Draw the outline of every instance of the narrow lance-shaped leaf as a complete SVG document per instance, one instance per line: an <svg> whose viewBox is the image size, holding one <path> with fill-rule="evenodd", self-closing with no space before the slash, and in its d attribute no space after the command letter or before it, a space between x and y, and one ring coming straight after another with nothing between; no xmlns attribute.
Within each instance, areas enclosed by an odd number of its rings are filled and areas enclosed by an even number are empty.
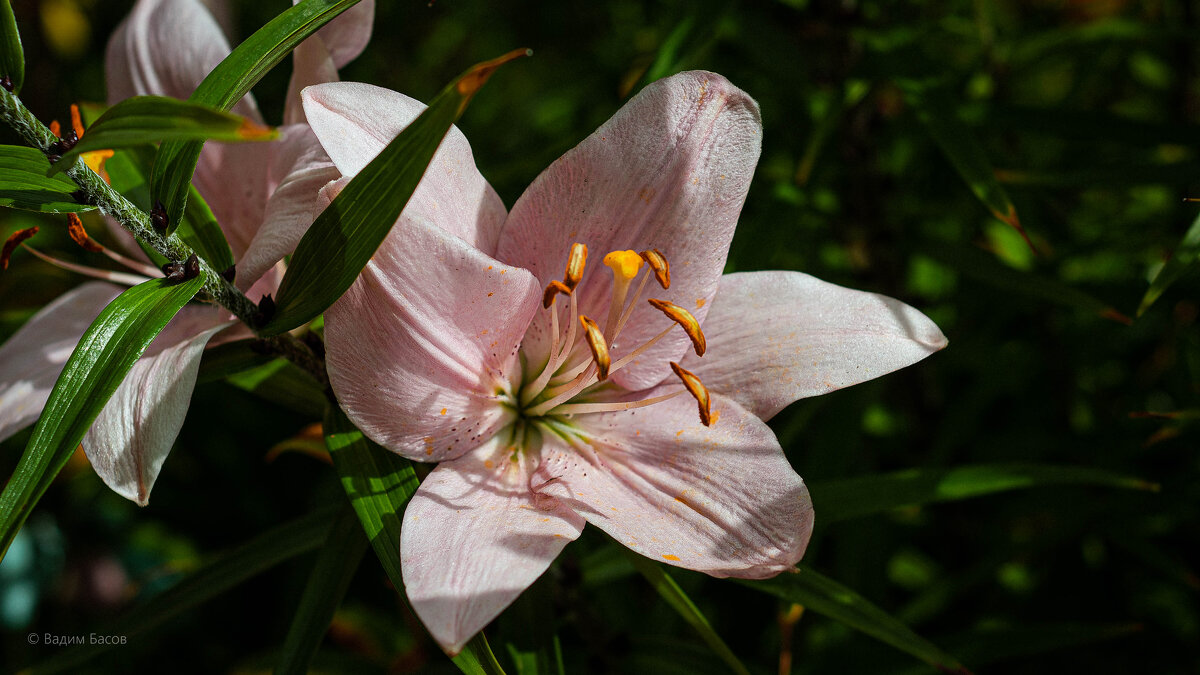
<svg viewBox="0 0 1200 675"><path fill-rule="evenodd" d="M0 206L33 211L56 213L82 212L92 210L95 206L79 204L71 194L79 189L74 182L64 176L46 177L47 159L40 151L30 147L5 145L0 147Z"/></svg>
<svg viewBox="0 0 1200 675"><path fill-rule="evenodd" d="M81 154L97 150L121 148L175 140L213 140L229 142L268 141L278 138L278 131L255 123L241 116L202 104L158 96L137 96L122 101L112 106L91 125L75 145L48 169L49 176L70 167Z"/></svg>
<svg viewBox="0 0 1200 675"><path fill-rule="evenodd" d="M964 499L1012 490L1047 486L1088 485L1128 489L1155 490L1157 486L1142 480L1091 467L1020 464L998 465L966 466L941 469L917 469L809 484L812 499L824 523L876 514L895 508Z"/></svg>
<svg viewBox="0 0 1200 675"><path fill-rule="evenodd" d="M24 80L24 56L20 37L10 0L0 0L0 77L8 77L13 85L12 90L14 94L19 94L22 88Z"/></svg>
<svg viewBox="0 0 1200 675"><path fill-rule="evenodd" d="M260 79L305 39L341 13L356 4L359 0L304 0L277 16L235 48L198 86L188 100L227 111L243 97ZM202 141L165 142L159 150L151 180L153 198L165 205L171 223L180 222L188 196L188 188L203 145Z"/></svg>
<svg viewBox="0 0 1200 675"><path fill-rule="evenodd" d="M387 235L415 190L445 134L463 112L473 96L499 66L530 52L522 49L472 67L444 88L418 117L386 146L383 151L354 177L307 231L297 246L276 300L277 313L259 333L270 336L292 329L318 316L348 289Z"/></svg>
<svg viewBox="0 0 1200 675"><path fill-rule="evenodd" d="M714 653L718 656L736 673L748 675L749 671L715 631L707 619L669 574L660 564L622 547L623 551L635 567L667 603L695 630Z"/></svg>
<svg viewBox="0 0 1200 675"><path fill-rule="evenodd" d="M284 643L281 659L274 670L277 675L307 673L311 662L360 563L367 547L367 541L354 511L349 504L344 504L317 556Z"/></svg>
<svg viewBox="0 0 1200 675"><path fill-rule="evenodd" d="M1155 276L1140 303L1137 313L1138 318L1176 281L1200 258L1200 216L1197 216L1183 237L1179 245Z"/></svg>
<svg viewBox="0 0 1200 675"><path fill-rule="evenodd" d="M378 559L395 588L404 589L400 558L400 534L403 510L416 491L419 482L410 461L388 451L367 439L353 424L335 403L330 403L324 419L326 441L336 472ZM452 660L466 675L504 675L501 667L481 632Z"/></svg>
<svg viewBox="0 0 1200 675"><path fill-rule="evenodd" d="M994 170L985 152L970 130L956 115L953 102L944 88L910 80L897 80L897 84L905 94L905 100L914 110L936 143L976 196L996 218L1017 230L1032 250L1036 250L1020 222L1014 205L996 178Z"/></svg>
<svg viewBox="0 0 1200 675"><path fill-rule="evenodd" d="M328 539L336 513L336 509L326 508L271 529L225 554L221 555L164 592L133 608L126 614L101 626L103 634L124 636L130 641L147 633L171 619L225 592L280 563L316 548ZM119 644L98 641L58 653L28 671L32 675L48 675L61 672L77 672L80 665Z"/></svg>
<svg viewBox="0 0 1200 675"><path fill-rule="evenodd" d="M807 568L801 567L794 573L785 573L771 579L757 580L735 580L740 584L774 595L786 601L799 604L812 611L836 620L914 656L937 668L940 672L965 674L969 672L958 660L918 635L902 623L852 590Z"/></svg>
<svg viewBox="0 0 1200 675"><path fill-rule="evenodd" d="M164 279L153 279L126 290L104 309L83 335L55 384L23 455L0 497L0 557L5 552L32 509L79 444L90 426L133 365L167 323L203 287L204 275L202 271L197 277L174 285Z"/></svg>

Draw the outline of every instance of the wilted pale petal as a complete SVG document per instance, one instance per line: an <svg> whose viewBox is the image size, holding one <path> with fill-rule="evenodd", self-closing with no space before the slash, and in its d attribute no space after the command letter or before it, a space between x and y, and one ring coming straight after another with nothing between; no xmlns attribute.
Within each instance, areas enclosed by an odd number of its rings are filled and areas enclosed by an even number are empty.
<svg viewBox="0 0 1200 675"><path fill-rule="evenodd" d="M481 447L453 461L443 463L427 476L407 507L401 532L401 557L405 591L419 617L444 649L454 654L542 574L566 544L578 537L585 523L580 516L549 499L534 505L523 462L514 462L506 439L494 438Z"/></svg>
<svg viewBox="0 0 1200 675"><path fill-rule="evenodd" d="M106 65L109 104L137 95L157 95L186 99L213 68L230 53L230 46L221 29L206 7L196 0L140 0L114 33L107 46ZM253 99L248 95L234 107L233 112L262 121Z"/></svg>
<svg viewBox="0 0 1200 675"><path fill-rule="evenodd" d="M499 405L498 390L508 382L504 372L514 363L518 344L542 296L536 281L527 271L504 265L435 226L399 223L348 291L326 313L327 365L332 386L341 405L353 422L376 442L413 459L439 461L460 456L494 434L515 413Z"/></svg>
<svg viewBox="0 0 1200 675"><path fill-rule="evenodd" d="M819 395L887 374L916 362L946 346L947 340L938 327L924 314L901 301L878 294L844 288L798 272L770 271L725 275L703 327L709 347L704 358L689 353L681 364L699 376L709 389L733 398L758 416L766 420L796 399Z"/></svg>
<svg viewBox="0 0 1200 675"><path fill-rule="evenodd" d="M401 94L367 84L346 82L319 85L305 89L302 96L308 121L339 170L346 176L356 175L397 135L425 109L424 104ZM402 218L435 225L463 239L488 255L495 255L497 240L506 215L504 204L476 167L469 143L457 127L451 127L436 153L423 178L404 211Z"/></svg>
<svg viewBox="0 0 1200 675"><path fill-rule="evenodd" d="M756 102L717 73L687 72L648 85L595 132L544 171L514 205L500 242L497 257L533 271L543 285L562 274L571 242L587 244L594 258L580 286L582 313L606 317L612 273L598 261L612 249L660 249L672 266L671 290L653 288L652 295L689 309L702 321L723 268L728 248L761 148L761 122ZM677 360L690 343L682 332L676 332L656 345L631 366L614 375L614 382L638 390L657 383L670 372L666 361ZM617 359L666 327L658 311L642 303L634 313L611 357Z"/></svg>
<svg viewBox="0 0 1200 675"><path fill-rule="evenodd" d="M570 447L559 437L544 434L543 462L532 482L542 494L556 497L620 543L651 559L723 577L763 578L793 566L802 557L812 532L813 512L807 488L786 459L773 433L766 424L731 400L714 394L711 407L720 417L712 428L700 425L695 400L684 395L643 410L577 416L573 422L591 437Z"/></svg>
<svg viewBox="0 0 1200 675"><path fill-rule="evenodd" d="M282 179L267 203L264 221L238 261L236 282L239 288L245 289L258 280L260 276L286 255L292 252L312 222L320 190L329 182L338 178L340 174L324 152L308 125L290 125L282 128L279 148L273 155L272 175L282 175Z"/></svg>
<svg viewBox="0 0 1200 675"><path fill-rule="evenodd" d="M100 282L89 282L64 294L36 314L0 347L0 441L8 438L38 418L60 373L82 335L102 310L124 289L116 285Z"/></svg>
<svg viewBox="0 0 1200 675"><path fill-rule="evenodd" d="M211 337L234 322L212 325L210 308L197 307L195 318L184 313L194 308L186 308L176 320L178 327L164 329L142 358L138 360L104 407L83 440L84 450L98 475L115 492L143 506L147 504L151 488L184 422L204 348ZM196 334L196 323L208 321L208 328Z"/></svg>

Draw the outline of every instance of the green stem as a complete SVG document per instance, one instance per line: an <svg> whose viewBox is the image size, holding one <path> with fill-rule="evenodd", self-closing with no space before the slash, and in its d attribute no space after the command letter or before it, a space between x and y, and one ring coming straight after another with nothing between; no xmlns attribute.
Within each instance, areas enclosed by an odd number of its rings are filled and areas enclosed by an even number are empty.
<svg viewBox="0 0 1200 675"><path fill-rule="evenodd" d="M88 202L116 220L137 238L171 261L182 262L195 252L175 235L164 236L152 227L149 216L116 191L86 165L79 157L65 172L83 191ZM52 146L60 140L26 108L17 96L0 86L0 118L15 130L27 144L50 156ZM258 307L236 287L226 280L201 257L197 257L206 277L203 292L214 302L229 310L243 322L254 329L258 324ZM325 382L326 378L323 362L308 346L289 333L266 340L272 350L286 357L315 376L319 382Z"/></svg>

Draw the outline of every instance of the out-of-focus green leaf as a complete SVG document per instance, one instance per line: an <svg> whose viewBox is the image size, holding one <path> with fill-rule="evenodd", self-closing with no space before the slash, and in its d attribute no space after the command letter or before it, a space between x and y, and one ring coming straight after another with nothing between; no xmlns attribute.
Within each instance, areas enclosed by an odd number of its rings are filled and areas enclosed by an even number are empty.
<svg viewBox="0 0 1200 675"><path fill-rule="evenodd" d="M758 580L735 580L740 584L768 593L845 624L922 660L944 673L966 674L970 672L955 658L915 633L901 622L865 599L854 591L805 567L799 567L795 573L785 573L770 579Z"/></svg>
<svg viewBox="0 0 1200 675"><path fill-rule="evenodd" d="M543 575L521 594L499 619L499 629L504 641L504 646L513 665L513 671L519 675L565 675L560 642L555 631L554 610L554 591L551 575Z"/></svg>
<svg viewBox="0 0 1200 675"><path fill-rule="evenodd" d="M202 104L159 96L137 96L122 101L112 106L92 124L74 146L49 168L50 175L69 168L81 154L93 151L149 144L166 141L211 140L231 142L269 141L278 138L278 130L259 125L238 115Z"/></svg>
<svg viewBox="0 0 1200 675"><path fill-rule="evenodd" d="M714 653L718 656L736 673L748 675L749 671L720 637L704 615L660 564L622 547L633 565L668 604L695 630Z"/></svg>
<svg viewBox="0 0 1200 675"><path fill-rule="evenodd" d="M274 361L276 357L256 351L252 346L254 339L247 339L222 344L205 350L198 374L197 384L221 380L233 375L253 370ZM322 415L325 408L321 408Z"/></svg>
<svg viewBox="0 0 1200 675"><path fill-rule="evenodd" d="M998 181L990 160L970 129L957 117L954 101L943 87L912 80L899 79L895 82L905 94L905 100L911 106L934 140L972 191L996 218L1017 230L1032 249L1034 248L1018 217L1016 208Z"/></svg>
<svg viewBox="0 0 1200 675"><path fill-rule="evenodd" d="M975 247L946 245L926 248L923 253L963 275L1001 289L1010 294L1019 294L1060 305L1078 308L1126 325L1132 323L1131 319L1106 303L1078 289L1053 279L1014 269L998 262L995 257Z"/></svg>
<svg viewBox="0 0 1200 675"><path fill-rule="evenodd" d="M15 17L9 0L0 0L0 46L0 76L7 76L12 80L14 94L20 94L24 81L24 58L21 40Z"/></svg>
<svg viewBox="0 0 1200 675"><path fill-rule="evenodd" d="M133 365L172 317L195 296L205 282L202 271L197 277L177 284L161 279L150 280L126 290L103 310L80 339L52 390L26 449L0 497L0 557L4 553L39 499L76 449L94 420Z"/></svg>
<svg viewBox="0 0 1200 675"><path fill-rule="evenodd" d="M189 101L227 111L238 101L269 71L305 39L360 0L304 0L281 13L235 48L232 53L211 71L189 97ZM171 223L179 222L183 214L189 186L204 142L199 141L166 142L161 146L154 165L151 182L153 199L164 203Z"/></svg>
<svg viewBox="0 0 1200 675"><path fill-rule="evenodd" d="M461 115L474 95L498 67L514 59L527 54L527 50L516 50L501 57L475 65L446 86L422 113L386 146L383 151L353 178L306 232L296 248L276 300L277 313L259 333L273 335L295 328L319 315L348 289L387 235L415 190L446 132Z"/></svg>
<svg viewBox="0 0 1200 675"><path fill-rule="evenodd" d="M1024 464L969 465L943 469L912 469L891 473L815 483L809 486L814 505L824 523L871 515L902 507L958 500L1018 489L1067 485L1090 485L1125 489L1156 490L1157 486L1142 480L1091 467Z"/></svg>
<svg viewBox="0 0 1200 675"><path fill-rule="evenodd" d="M353 424L336 404L329 404L324 417L326 443L343 487L380 562L395 588L404 589L400 558L400 531L404 508L420 484L410 461L390 452L367 439ZM465 646L462 652L452 660L467 675L503 675L503 671L481 632Z"/></svg>
<svg viewBox="0 0 1200 675"><path fill-rule="evenodd" d="M325 413L326 401L321 385L302 369L283 358L277 358L255 368L229 374L225 378L230 384L263 398L311 417L320 417Z"/></svg>
<svg viewBox="0 0 1200 675"><path fill-rule="evenodd" d="M945 641L954 651L976 667L998 663L1012 659L1034 656L1068 648L1130 636L1141 632L1144 628L1139 624L1091 623L1051 623L999 628L978 627L957 635L948 637ZM921 675L928 670L914 668L901 671L906 675Z"/></svg>
<svg viewBox="0 0 1200 675"><path fill-rule="evenodd" d="M367 548L367 541L353 509L346 503L335 519L317 556L283 646L281 659L274 671L277 675L309 672L309 666L358 567Z"/></svg>
<svg viewBox="0 0 1200 675"><path fill-rule="evenodd" d="M77 203L71 193L79 189L75 183L64 176L46 177L47 159L40 151L30 147L2 145L0 149L0 206L40 212L61 213L90 211L96 207Z"/></svg>
<svg viewBox="0 0 1200 675"><path fill-rule="evenodd" d="M1188 271L1200 256L1200 216L1197 216L1183 237L1180 243L1171 256L1162 266L1151 282L1138 307L1137 316L1140 317L1161 296L1163 292Z"/></svg>
<svg viewBox="0 0 1200 675"><path fill-rule="evenodd" d="M166 591L149 599L115 621L106 622L101 633L108 635L120 635L131 641L158 626L284 561L315 549L328 539L337 510L330 508L317 511L268 531L213 561ZM31 675L47 675L60 672L77 672L78 666L119 644L85 644L62 652L30 669Z"/></svg>

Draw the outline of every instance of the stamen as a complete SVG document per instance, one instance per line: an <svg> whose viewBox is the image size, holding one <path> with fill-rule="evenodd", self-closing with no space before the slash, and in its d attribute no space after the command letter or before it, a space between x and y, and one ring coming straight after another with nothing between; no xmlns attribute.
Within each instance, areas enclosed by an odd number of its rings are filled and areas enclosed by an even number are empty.
<svg viewBox="0 0 1200 675"><path fill-rule="evenodd" d="M626 325L636 306L637 302L646 286L651 272L647 272L642 278L632 298L627 304L619 319L609 343L614 344L623 328Z"/></svg>
<svg viewBox="0 0 1200 675"><path fill-rule="evenodd" d="M109 158L113 157L115 153L111 148L83 153L82 157L86 165L94 172L98 174L107 183L111 182L104 167L105 161ZM71 104L70 109L72 127L78 137L83 138L84 130L78 104Z"/></svg>
<svg viewBox="0 0 1200 675"><path fill-rule="evenodd" d="M586 263L587 255L587 245L580 243L573 243L571 247L567 265L564 274L564 283L568 289L573 291L582 279Z"/></svg>
<svg viewBox="0 0 1200 675"><path fill-rule="evenodd" d="M59 122L56 120L52 120L49 126L51 133L56 137L61 138L61 128Z"/></svg>
<svg viewBox="0 0 1200 675"><path fill-rule="evenodd" d="M71 104L70 108L71 124L77 136L82 137L84 134L84 127L82 123L79 107L75 104Z"/></svg>
<svg viewBox="0 0 1200 675"><path fill-rule="evenodd" d="M553 303L557 294L561 293L565 295L571 295L572 288L560 281L556 280L552 280L547 286L544 292L543 301L543 307L549 309Z"/></svg>
<svg viewBox="0 0 1200 675"><path fill-rule="evenodd" d="M100 252L104 250L104 247L91 240L83 226L82 222L78 215L71 212L68 216L68 233L75 243L89 252Z"/></svg>
<svg viewBox="0 0 1200 675"><path fill-rule="evenodd" d="M0 254L0 270L7 270L12 253L21 243L35 235L39 231L40 227L34 226L13 233L6 241Z"/></svg>
<svg viewBox="0 0 1200 675"><path fill-rule="evenodd" d="M148 281L150 277L99 269L71 263L54 258L31 247L26 244L24 248L44 261L61 268L91 277L105 280L125 285L132 286Z"/></svg>
<svg viewBox="0 0 1200 675"><path fill-rule="evenodd" d="M656 249L646 251L642 251L640 255L646 262L653 271L655 276L663 289L669 289L670 283L670 270L669 263L663 254Z"/></svg>
<svg viewBox="0 0 1200 675"><path fill-rule="evenodd" d="M635 278L643 264L642 258L635 252L631 250L609 252L605 257L603 262L613 270L613 281L612 296L609 313L605 328L604 335L613 335L623 308L631 281Z"/></svg>
<svg viewBox="0 0 1200 675"><path fill-rule="evenodd" d="M680 367L678 363L670 362L671 368L682 381L688 392L697 400L700 420L706 427L712 426L717 416L710 412L710 397L706 388L694 374Z"/></svg>
<svg viewBox="0 0 1200 675"><path fill-rule="evenodd" d="M618 411L649 406L675 397L685 393L682 390L669 394L636 401L607 403L588 403L566 404L558 406L553 410L557 414L574 414Z"/></svg>
<svg viewBox="0 0 1200 675"><path fill-rule="evenodd" d="M159 271L154 267L131 258L102 246L90 238L77 214L68 214L68 233L75 242L89 252L101 252L111 259L134 271L152 277L159 276Z"/></svg>
<svg viewBox="0 0 1200 675"><path fill-rule="evenodd" d="M609 370L610 362L606 341L597 324L585 315L580 315L579 319L585 331L585 338L591 351L597 367L597 376L600 381L607 379Z"/></svg>
<svg viewBox="0 0 1200 675"><path fill-rule="evenodd" d="M672 303L656 299L649 299L648 302L682 327L692 341L696 355L703 356L706 348L706 341L698 322L689 311Z"/></svg>

